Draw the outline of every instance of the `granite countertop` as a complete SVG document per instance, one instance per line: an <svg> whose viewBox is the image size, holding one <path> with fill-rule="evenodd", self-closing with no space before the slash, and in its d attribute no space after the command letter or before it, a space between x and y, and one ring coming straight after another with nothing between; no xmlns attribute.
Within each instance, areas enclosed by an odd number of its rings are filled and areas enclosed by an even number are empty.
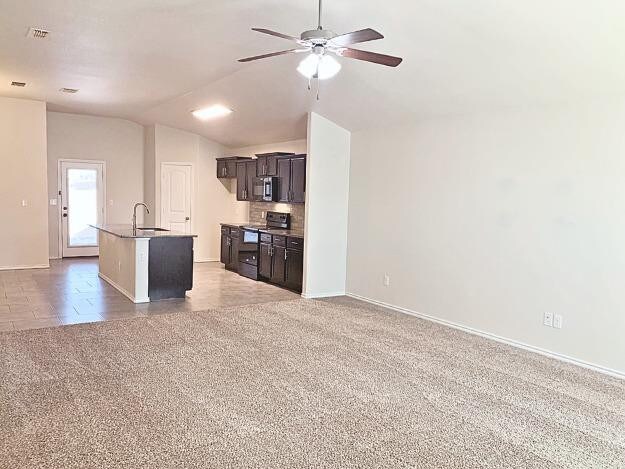
<svg viewBox="0 0 625 469"><path fill-rule="evenodd" d="M247 227L257 230L259 232L273 234L281 236L294 237L304 239L304 234L303 230L270 229L266 228L266 225L262 224L256 224L240 222L235 223L219 223L223 226L234 227L236 228Z"/></svg>
<svg viewBox="0 0 625 469"><path fill-rule="evenodd" d="M270 229L262 228L257 231L264 233L267 233L275 235L291 237L295 237L303 239L304 238L304 234L303 230L297 230L275 229Z"/></svg>
<svg viewBox="0 0 625 469"><path fill-rule="evenodd" d="M167 230L158 229L159 231L150 230L150 228L141 227L137 227L136 233L134 232L131 225L119 225L107 224L105 225L89 225L94 228L122 238L157 238L180 237L197 237L197 235Z"/></svg>

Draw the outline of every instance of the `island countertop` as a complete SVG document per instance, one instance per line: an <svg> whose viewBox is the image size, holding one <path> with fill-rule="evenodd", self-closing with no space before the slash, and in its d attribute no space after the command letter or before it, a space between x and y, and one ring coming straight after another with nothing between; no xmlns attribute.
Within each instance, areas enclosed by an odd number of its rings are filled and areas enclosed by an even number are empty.
<svg viewBox="0 0 625 469"><path fill-rule="evenodd" d="M197 235L167 230L161 228L145 227L137 227L136 231L133 230L132 225L114 224L106 224L104 225L90 225L91 227L108 233L121 238L170 238L193 237L197 237Z"/></svg>

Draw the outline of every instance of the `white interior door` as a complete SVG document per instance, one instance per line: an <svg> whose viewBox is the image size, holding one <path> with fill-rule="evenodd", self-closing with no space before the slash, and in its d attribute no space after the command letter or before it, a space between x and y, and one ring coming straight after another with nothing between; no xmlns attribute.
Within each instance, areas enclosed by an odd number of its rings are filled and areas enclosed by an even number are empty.
<svg viewBox="0 0 625 469"><path fill-rule="evenodd" d="M95 256L99 255L97 230L88 225L104 223L104 189L105 185L103 163L94 163L61 161L60 165L61 185L61 220L62 242L62 257Z"/></svg>
<svg viewBox="0 0 625 469"><path fill-rule="evenodd" d="M190 165L163 163L161 169L161 227L167 229L184 233L191 233L191 211L192 189L192 166Z"/></svg>

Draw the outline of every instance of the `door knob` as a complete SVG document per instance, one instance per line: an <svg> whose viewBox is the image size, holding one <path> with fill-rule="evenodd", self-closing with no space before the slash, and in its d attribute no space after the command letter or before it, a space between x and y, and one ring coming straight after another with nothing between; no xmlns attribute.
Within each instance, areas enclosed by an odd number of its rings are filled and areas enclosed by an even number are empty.
<svg viewBox="0 0 625 469"><path fill-rule="evenodd" d="M185 221L189 221L190 219L190 217L185 217Z"/></svg>
<svg viewBox="0 0 625 469"><path fill-rule="evenodd" d="M68 216L67 213L63 213L62 215L63 217L67 217Z"/></svg>

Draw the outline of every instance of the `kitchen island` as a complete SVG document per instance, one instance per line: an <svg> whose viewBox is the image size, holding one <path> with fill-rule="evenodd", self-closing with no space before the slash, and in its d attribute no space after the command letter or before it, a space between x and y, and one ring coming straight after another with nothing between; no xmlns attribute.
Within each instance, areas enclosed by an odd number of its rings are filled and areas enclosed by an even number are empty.
<svg viewBox="0 0 625 469"><path fill-rule="evenodd" d="M192 289L193 279L193 238L197 236L158 228L134 228L130 225L91 225L98 230L99 250L99 276L135 303L143 303L159 300L185 297L187 291Z"/></svg>

